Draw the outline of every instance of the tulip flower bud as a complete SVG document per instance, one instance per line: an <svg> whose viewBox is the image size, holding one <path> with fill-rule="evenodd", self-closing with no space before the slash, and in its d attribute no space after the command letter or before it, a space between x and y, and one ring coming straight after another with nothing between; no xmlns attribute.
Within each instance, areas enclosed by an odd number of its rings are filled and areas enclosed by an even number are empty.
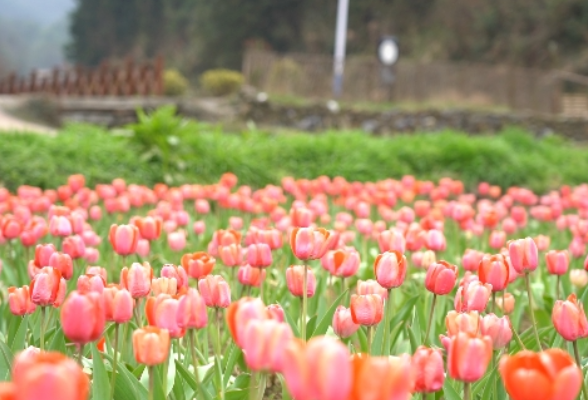
<svg viewBox="0 0 588 400"><path fill-rule="evenodd" d="M392 251L394 250L400 252L402 255L406 250L406 240L402 232L396 229L389 229L391 230L386 230L380 233L378 237L378 244L381 252Z"/></svg>
<svg viewBox="0 0 588 400"><path fill-rule="evenodd" d="M504 245L506 241L506 233L503 231L492 231L489 238L489 246L494 249L497 250L501 249Z"/></svg>
<svg viewBox="0 0 588 400"><path fill-rule="evenodd" d="M494 350L498 350L504 348L509 343L513 336L511 324L508 316L498 317L494 314L488 314L480 319L480 328L482 336L489 336L492 340Z"/></svg>
<svg viewBox="0 0 588 400"><path fill-rule="evenodd" d="M145 313L150 325L159 327L168 331L171 338L180 338L184 336L185 331L178 323L179 318L178 313L179 301L166 294L161 294L156 297L148 297L145 307Z"/></svg>
<svg viewBox="0 0 588 400"><path fill-rule="evenodd" d="M460 332L453 336L450 340L448 355L448 371L451 378L468 383L474 382L483 377L489 364L493 354L491 337L487 336L480 337L466 332Z"/></svg>
<svg viewBox="0 0 588 400"><path fill-rule="evenodd" d="M85 245L83 239L77 235L76 235L65 238L63 241L62 248L64 253L69 255L72 259L76 259L83 258L85 254Z"/></svg>
<svg viewBox="0 0 588 400"><path fill-rule="evenodd" d="M439 391L443 386L445 379L445 375L443 358L440 350L436 349L428 348L424 346L419 346L412 358L412 362L411 362L413 373L415 377L414 391L420 393L431 393Z"/></svg>
<svg viewBox="0 0 588 400"><path fill-rule="evenodd" d="M16 356L13 365L12 380L17 389L16 399L71 400L87 399L89 395L90 384L87 376L76 362L59 352L40 352L36 353L29 353L26 357L22 353Z"/></svg>
<svg viewBox="0 0 588 400"><path fill-rule="evenodd" d="M144 258L148 257L148 256L150 252L150 243L148 240L144 239L139 239L137 243L136 253L139 257Z"/></svg>
<svg viewBox="0 0 588 400"><path fill-rule="evenodd" d="M162 229L162 220L158 217L154 217L148 216L144 218L136 218L131 221L138 229L141 238L151 241L158 239L160 237Z"/></svg>
<svg viewBox="0 0 588 400"><path fill-rule="evenodd" d="M352 335L359 329L360 325L354 322L351 316L351 310L341 305L336 308L334 315L333 313L332 326L333 330L337 336L342 339L350 337Z"/></svg>
<svg viewBox="0 0 588 400"><path fill-rule="evenodd" d="M78 279L77 284L77 288L78 292L82 293L86 293L91 291L96 292L101 294L103 291L106 284L105 283L104 279L101 275L91 274L81 275Z"/></svg>
<svg viewBox="0 0 588 400"><path fill-rule="evenodd" d="M387 300L388 293L386 289L381 286L377 281L371 279L366 281L358 280L357 285L356 294L360 295L373 294L377 294L381 296L383 300Z"/></svg>
<svg viewBox="0 0 588 400"><path fill-rule="evenodd" d="M240 244L229 244L231 245L221 246L218 247L218 253L224 265L228 267L233 267L241 265L242 259L242 252Z"/></svg>
<svg viewBox="0 0 588 400"><path fill-rule="evenodd" d="M588 337L588 322L583 307L582 303L578 303L577 298L575 294L571 294L566 301L558 300L555 303L552 314L552 321L558 333L567 341L574 341L580 338Z"/></svg>
<svg viewBox="0 0 588 400"><path fill-rule="evenodd" d="M557 275L563 275L567 272L569 264L569 256L566 250L561 251L551 250L545 254L547 269L550 274Z"/></svg>
<svg viewBox="0 0 588 400"><path fill-rule="evenodd" d="M476 250L467 249L464 254L462 258L462 264L463 268L467 271L478 271L480 262L485 254Z"/></svg>
<svg viewBox="0 0 588 400"><path fill-rule="evenodd" d="M377 325L381 321L383 313L383 301L382 297L376 294L370 294L366 295L351 295L351 316L354 323L367 326Z"/></svg>
<svg viewBox="0 0 588 400"><path fill-rule="evenodd" d="M316 288L316 279L313 270L307 266L301 265L293 265L288 267L286 271L286 281L288 289L293 296L302 297L304 292L303 285L303 281L306 270L307 288L307 297L311 298L310 297L314 296Z"/></svg>
<svg viewBox="0 0 588 400"><path fill-rule="evenodd" d="M377 256L374 265L374 270L377 282L386 289L398 288L404 282L406 275L407 265L405 256L396 251L392 251L390 252L386 252Z"/></svg>
<svg viewBox="0 0 588 400"><path fill-rule="evenodd" d="M64 279L68 280L72 278L73 272L73 261L69 254L62 253L55 251L57 252L53 252L49 258L47 266L49 266L59 270L61 273Z"/></svg>
<svg viewBox="0 0 588 400"><path fill-rule="evenodd" d="M514 311L515 301L514 296L510 293L504 293L503 296L500 296L496 298L496 303L499 309L505 314L510 314Z"/></svg>
<svg viewBox="0 0 588 400"><path fill-rule="evenodd" d="M405 354L398 357L394 356L371 357L363 354L354 354L351 359L351 363L353 370L353 385L350 398L357 399L409 399L414 385L411 364L411 359L409 355Z"/></svg>
<svg viewBox="0 0 588 400"><path fill-rule="evenodd" d="M480 317L479 313L475 311L471 311L466 313L458 313L455 311L449 311L446 317L445 322L448 334L452 337L456 335L460 332L465 332L474 335L478 334L480 323Z"/></svg>
<svg viewBox="0 0 588 400"><path fill-rule="evenodd" d="M239 267L238 274L238 279L241 284L245 286L252 286L259 287L264 280L266 275L265 269L258 268L254 268L248 264L246 264Z"/></svg>
<svg viewBox="0 0 588 400"><path fill-rule="evenodd" d="M134 355L137 362L149 366L157 365L163 363L168 357L170 346L170 334L166 329L162 329L152 326L148 326L141 329L134 330L132 338Z"/></svg>
<svg viewBox="0 0 588 400"><path fill-rule="evenodd" d="M446 240L443 232L435 229L432 229L426 232L425 239L425 244L428 249L435 252L440 252L445 251L446 247Z"/></svg>
<svg viewBox="0 0 588 400"><path fill-rule="evenodd" d="M125 323L131 320L133 313L134 304L133 299L129 291L125 289L121 289L115 285L110 285L104 289L102 295L104 303L106 320L118 323Z"/></svg>
<svg viewBox="0 0 588 400"><path fill-rule="evenodd" d="M51 217L49 225L49 231L52 236L61 237L66 237L72 235L73 231L70 220L64 216L60 216L54 215L56 216Z"/></svg>
<svg viewBox="0 0 588 400"><path fill-rule="evenodd" d="M529 237L512 241L509 245L509 250L510 260L513 267L518 273L532 272L537 268L538 262L538 250L534 241Z"/></svg>
<svg viewBox="0 0 588 400"><path fill-rule="evenodd" d="M230 305L231 299L231 292L228 284L221 275L209 275L198 281L198 285L199 291L207 306L209 307L222 308L226 308Z"/></svg>
<svg viewBox="0 0 588 400"><path fill-rule="evenodd" d="M352 248L345 249L339 249L327 251L321 259L321 265L334 276L343 277L349 277L354 275L359 268L360 262L360 257L358 252Z"/></svg>
<svg viewBox="0 0 588 400"><path fill-rule="evenodd" d="M588 272L585 270L583 270L574 269L570 271L570 280L573 286L578 287L576 288L581 288L585 287L588 283Z"/></svg>
<svg viewBox="0 0 588 400"><path fill-rule="evenodd" d="M77 291L72 291L61 307L61 323L64 335L72 342L82 345L98 340L102 335L105 324L105 312L103 299L101 293L93 292L81 293Z"/></svg>
<svg viewBox="0 0 588 400"><path fill-rule="evenodd" d="M243 332L248 323L252 320L268 318L268 313L261 299L255 298L244 297L230 305L226 313L226 318L228 327L235 342L239 347L243 348Z"/></svg>
<svg viewBox="0 0 588 400"><path fill-rule="evenodd" d="M492 293L492 285L488 284L484 284L479 281L473 281L465 285L459 287L456 295L454 304L456 310L460 312L475 311L482 312L485 310Z"/></svg>
<svg viewBox="0 0 588 400"><path fill-rule="evenodd" d="M283 308L278 304L271 304L266 307L266 309L268 313L268 317L279 322L283 322L285 321L285 317Z"/></svg>
<svg viewBox="0 0 588 400"><path fill-rule="evenodd" d="M248 245L247 251L247 263L253 267L260 268L264 268L269 267L272 263L272 254L269 245L262 243Z"/></svg>
<svg viewBox="0 0 588 400"><path fill-rule="evenodd" d="M8 298L9 306L10 310L13 315L22 316L28 314L32 314L36 308L35 304L31 301L30 294L29 286L26 285L20 288L12 287L8 287Z"/></svg>
<svg viewBox="0 0 588 400"><path fill-rule="evenodd" d="M177 313L177 324L180 328L187 329L201 329L207 326L208 318L206 305L203 299L196 289L190 288L187 293L180 298Z"/></svg>
<svg viewBox="0 0 588 400"><path fill-rule="evenodd" d="M47 306L51 305L55 306L59 306L63 300L66 290L66 281L61 277L61 273L57 269L49 267L44 267L33 279L30 286L31 300L33 303L39 306Z"/></svg>
<svg viewBox="0 0 588 400"><path fill-rule="evenodd" d="M500 254L495 255L484 255L480 263L478 272L480 281L485 284L491 284L493 293L504 290L507 286L509 282L509 266L504 256Z"/></svg>
<svg viewBox="0 0 588 400"><path fill-rule="evenodd" d="M330 232L322 228L294 228L290 235L290 245L295 256L302 261L318 259L322 258L332 245L333 238Z"/></svg>
<svg viewBox="0 0 588 400"><path fill-rule="evenodd" d="M151 290L151 282L153 278L153 271L149 263L145 263L141 264L137 263L133 263L130 268L124 267L121 271L120 281L122 286L130 292L133 298L140 298L148 296Z"/></svg>
<svg viewBox="0 0 588 400"><path fill-rule="evenodd" d="M50 266L49 262L51 255L57 251L53 244L41 244L36 246L34 263L36 267L40 268Z"/></svg>
<svg viewBox="0 0 588 400"><path fill-rule="evenodd" d="M425 280L425 286L428 290L437 295L444 295L450 293L455 285L457 277L457 267L445 261L440 261L429 266Z"/></svg>
<svg viewBox="0 0 588 400"><path fill-rule="evenodd" d="M281 323L274 320L267 319L263 320L252 320L246 326L243 332L243 351L245 355L245 361L247 365L251 370L255 371L282 372L284 354L283 350L288 343L294 336L289 325L285 323Z"/></svg>
<svg viewBox="0 0 588 400"><path fill-rule="evenodd" d="M136 251L137 245L139 238L139 232L136 226L132 225L117 225L113 224L110 229L109 234L109 240L115 252L122 256L126 256L134 254Z"/></svg>
<svg viewBox="0 0 588 400"><path fill-rule="evenodd" d="M160 294L167 294L171 296L176 295L178 287L176 278L170 278L162 277L160 278L156 278L152 279L151 288L154 296L158 296Z"/></svg>

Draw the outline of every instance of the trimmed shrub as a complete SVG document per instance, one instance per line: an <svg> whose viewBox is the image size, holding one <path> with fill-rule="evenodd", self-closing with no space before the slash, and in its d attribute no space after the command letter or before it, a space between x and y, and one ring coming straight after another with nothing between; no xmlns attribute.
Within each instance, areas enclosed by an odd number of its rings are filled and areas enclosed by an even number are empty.
<svg viewBox="0 0 588 400"><path fill-rule="evenodd" d="M165 70L163 78L164 82L164 94L167 96L180 96L186 93L189 87L189 82L178 70L174 69Z"/></svg>
<svg viewBox="0 0 588 400"><path fill-rule="evenodd" d="M201 81L202 88L207 92L215 96L223 96L235 93L239 91L244 82L244 77L240 72L224 69L216 69L210 70L202 74Z"/></svg>

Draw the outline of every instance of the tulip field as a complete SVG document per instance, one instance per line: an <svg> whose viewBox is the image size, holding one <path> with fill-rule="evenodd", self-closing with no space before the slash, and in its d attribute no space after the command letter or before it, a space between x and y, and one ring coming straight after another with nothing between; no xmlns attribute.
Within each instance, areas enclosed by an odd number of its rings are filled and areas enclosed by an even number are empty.
<svg viewBox="0 0 588 400"><path fill-rule="evenodd" d="M59 187L47 189L23 185L13 192L0 187L0 400L105 400L199 399L390 400L425 399L468 400L588 400L585 371L588 360L588 324L584 308L588 301L586 246L588 242L588 185L562 186L543 194L520 187L503 188L484 182L467 191L463 182L448 177L435 182L407 176L373 182L350 182L341 177L308 179L289 177L259 189L240 184L237 176L227 172L214 184L155 185L151 188L117 179L90 187L82 174L73 175Z"/></svg>

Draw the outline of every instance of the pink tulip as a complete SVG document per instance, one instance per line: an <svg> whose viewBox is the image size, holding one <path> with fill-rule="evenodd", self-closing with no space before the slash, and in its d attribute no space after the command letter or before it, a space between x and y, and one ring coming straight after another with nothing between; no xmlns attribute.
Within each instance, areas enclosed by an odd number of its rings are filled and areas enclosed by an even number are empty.
<svg viewBox="0 0 588 400"><path fill-rule="evenodd" d="M352 318L351 314L351 310L341 305L338 306L333 315L332 323L332 327L335 334L341 338L347 338L352 335L359 329L360 325L355 323Z"/></svg>
<svg viewBox="0 0 588 400"><path fill-rule="evenodd" d="M231 297L230 287L221 275L209 275L198 281L198 287L201 295L208 307L222 308L226 308L230 305Z"/></svg>
<svg viewBox="0 0 588 400"><path fill-rule="evenodd" d="M316 279L314 273L312 269L301 265L293 265L288 267L286 271L286 281L288 289L292 295L299 297L303 297L303 282L305 270L306 268L307 274L307 297L311 297L315 294L316 286Z"/></svg>
<svg viewBox="0 0 588 400"><path fill-rule="evenodd" d="M538 267L538 250L534 241L529 236L528 238L515 240L509 243L509 248L510 260L513 267L518 273L532 272Z"/></svg>
<svg viewBox="0 0 588 400"><path fill-rule="evenodd" d="M511 325L508 316L498 317L494 314L488 314L480 319L480 326L481 334L485 336L489 336L492 340L494 350L498 350L504 348L510 341L513 335Z"/></svg>
<svg viewBox="0 0 588 400"><path fill-rule="evenodd" d="M254 371L281 372L284 365L284 354L283 350L294 336L293 336L290 325L269 319L267 320L252 320L246 326L243 333L243 351L245 355L245 361L248 367Z"/></svg>

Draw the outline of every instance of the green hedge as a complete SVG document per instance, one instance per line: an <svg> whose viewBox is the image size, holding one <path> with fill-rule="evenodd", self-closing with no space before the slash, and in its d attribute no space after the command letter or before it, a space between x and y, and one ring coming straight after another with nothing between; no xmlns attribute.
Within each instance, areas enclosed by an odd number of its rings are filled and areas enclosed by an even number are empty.
<svg viewBox="0 0 588 400"><path fill-rule="evenodd" d="M171 155L173 182L214 182L223 172L232 171L238 175L241 182L257 187L270 183L277 183L284 175L311 178L324 174L330 176L341 175L350 180L375 180L412 173L421 179L436 179L446 176L462 179L470 187L483 180L506 187L512 185L526 186L539 191L544 191L564 183L575 184L587 181L588 154L582 146L566 142L555 136L539 140L517 129L508 129L498 135L473 137L451 131L382 137L373 137L360 132L328 132L321 134L290 132L271 134L257 131L234 134L224 133L222 129L191 122L189 127L174 145ZM23 183L48 188L65 183L67 175L82 172L88 177L89 184L109 181L117 177L124 177L127 181L152 185L163 180L162 160L154 151L148 151L126 136L113 134L94 127L71 125L55 137L32 134L0 134L0 182L12 190Z"/></svg>

